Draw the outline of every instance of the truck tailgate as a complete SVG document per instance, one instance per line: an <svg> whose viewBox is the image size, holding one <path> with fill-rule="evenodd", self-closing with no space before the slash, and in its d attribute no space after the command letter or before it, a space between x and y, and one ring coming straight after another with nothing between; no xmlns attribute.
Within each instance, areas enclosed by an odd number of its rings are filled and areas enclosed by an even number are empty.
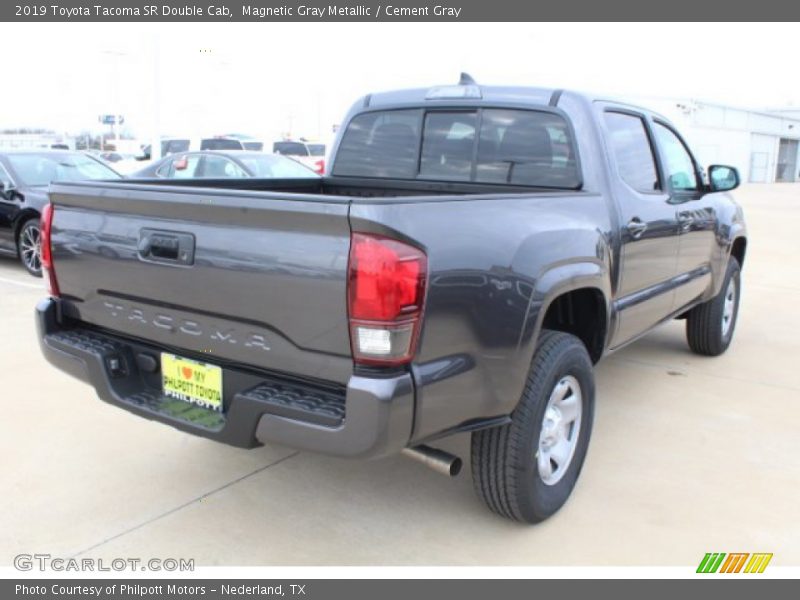
<svg viewBox="0 0 800 600"><path fill-rule="evenodd" d="M208 361L231 361L259 368L344 383L352 372L346 303L347 265L350 240L347 199L279 193L124 184L53 184L50 197L55 209L52 234L54 262L65 315L92 325L196 355L208 355Z"/></svg>

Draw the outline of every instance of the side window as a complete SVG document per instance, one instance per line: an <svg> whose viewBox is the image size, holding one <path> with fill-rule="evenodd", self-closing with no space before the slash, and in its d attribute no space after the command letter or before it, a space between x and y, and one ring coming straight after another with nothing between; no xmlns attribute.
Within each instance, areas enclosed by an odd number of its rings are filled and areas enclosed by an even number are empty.
<svg viewBox="0 0 800 600"><path fill-rule="evenodd" d="M429 112L425 118L420 169L420 177L428 178L469 181L471 176L472 162L476 130L476 112Z"/></svg>
<svg viewBox="0 0 800 600"><path fill-rule="evenodd" d="M160 177L178 179L186 179L196 177L197 168L201 157L197 155L181 155L167 161L156 171L156 175Z"/></svg>
<svg viewBox="0 0 800 600"><path fill-rule="evenodd" d="M206 178L243 178L247 177L246 172L233 161L223 156L213 155L205 155L203 163L203 167L199 177Z"/></svg>
<svg viewBox="0 0 800 600"><path fill-rule="evenodd" d="M660 189L654 155L644 122L640 117L624 113L614 112L605 112L605 119L611 147L617 163L620 177L629 185L636 190L642 192L650 192Z"/></svg>
<svg viewBox="0 0 800 600"><path fill-rule="evenodd" d="M695 165L687 149L676 133L663 124L656 121L654 131L663 152L671 186L675 190L698 190L698 181Z"/></svg>

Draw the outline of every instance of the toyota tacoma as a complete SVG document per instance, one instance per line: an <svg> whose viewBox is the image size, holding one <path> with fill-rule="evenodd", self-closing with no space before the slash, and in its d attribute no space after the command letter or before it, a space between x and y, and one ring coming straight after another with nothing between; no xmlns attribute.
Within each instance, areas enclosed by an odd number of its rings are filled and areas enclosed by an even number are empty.
<svg viewBox="0 0 800 600"><path fill-rule="evenodd" d="M737 169L715 164L704 170L670 121L644 108L566 90L480 86L464 75L458 85L369 94L358 100L342 122L324 178L284 180L242 179L133 180L53 183L42 219L42 261L51 293L36 308L42 350L51 364L93 385L101 400L178 429L246 449L270 442L340 457L375 458L403 452L451 475L458 471L461 459L435 446L442 438L469 431L474 488L492 511L522 522L536 523L555 513L571 494L587 453L595 404L594 363L671 319L685 319L689 348L710 357L728 349L736 323L747 240L742 211L728 193L740 183Z"/></svg>

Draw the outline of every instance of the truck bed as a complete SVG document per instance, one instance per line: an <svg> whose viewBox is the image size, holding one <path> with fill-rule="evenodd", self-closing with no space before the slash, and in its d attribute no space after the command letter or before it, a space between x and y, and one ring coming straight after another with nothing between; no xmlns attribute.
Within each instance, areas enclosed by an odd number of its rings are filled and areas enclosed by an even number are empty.
<svg viewBox="0 0 800 600"><path fill-rule="evenodd" d="M416 385L417 415L406 438L423 439L463 420L508 414L519 395L527 363L521 358L534 333L536 310L548 290L534 288L546 264L572 269L574 279L599 270L597 254L601 239L597 224L608 218L604 197L596 193L433 182L404 182L326 178L305 180L186 180L171 186L157 180L52 184L49 197L55 209L51 236L55 270L61 289L59 308L64 326L91 330L203 362L307 382L319 388L345 387L366 370L353 365L347 303L348 261L353 231L403 240L427 252L429 282L419 349L411 372ZM165 256L148 255L145 247L153 237L172 239L177 246ZM182 261L183 240L192 254ZM578 257L582 267L564 266Z"/></svg>

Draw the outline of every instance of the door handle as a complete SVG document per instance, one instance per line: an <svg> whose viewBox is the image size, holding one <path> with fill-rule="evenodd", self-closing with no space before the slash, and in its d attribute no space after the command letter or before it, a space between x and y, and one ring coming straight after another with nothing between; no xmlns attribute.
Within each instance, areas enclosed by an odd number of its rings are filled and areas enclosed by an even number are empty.
<svg viewBox="0 0 800 600"><path fill-rule="evenodd" d="M679 224L682 231L689 231L694 221L694 218L691 212L684 211L677 214L677 219Z"/></svg>
<svg viewBox="0 0 800 600"><path fill-rule="evenodd" d="M638 239L643 235L647 229L647 224L639 219L638 217L634 217L627 223L626 228L633 239Z"/></svg>

